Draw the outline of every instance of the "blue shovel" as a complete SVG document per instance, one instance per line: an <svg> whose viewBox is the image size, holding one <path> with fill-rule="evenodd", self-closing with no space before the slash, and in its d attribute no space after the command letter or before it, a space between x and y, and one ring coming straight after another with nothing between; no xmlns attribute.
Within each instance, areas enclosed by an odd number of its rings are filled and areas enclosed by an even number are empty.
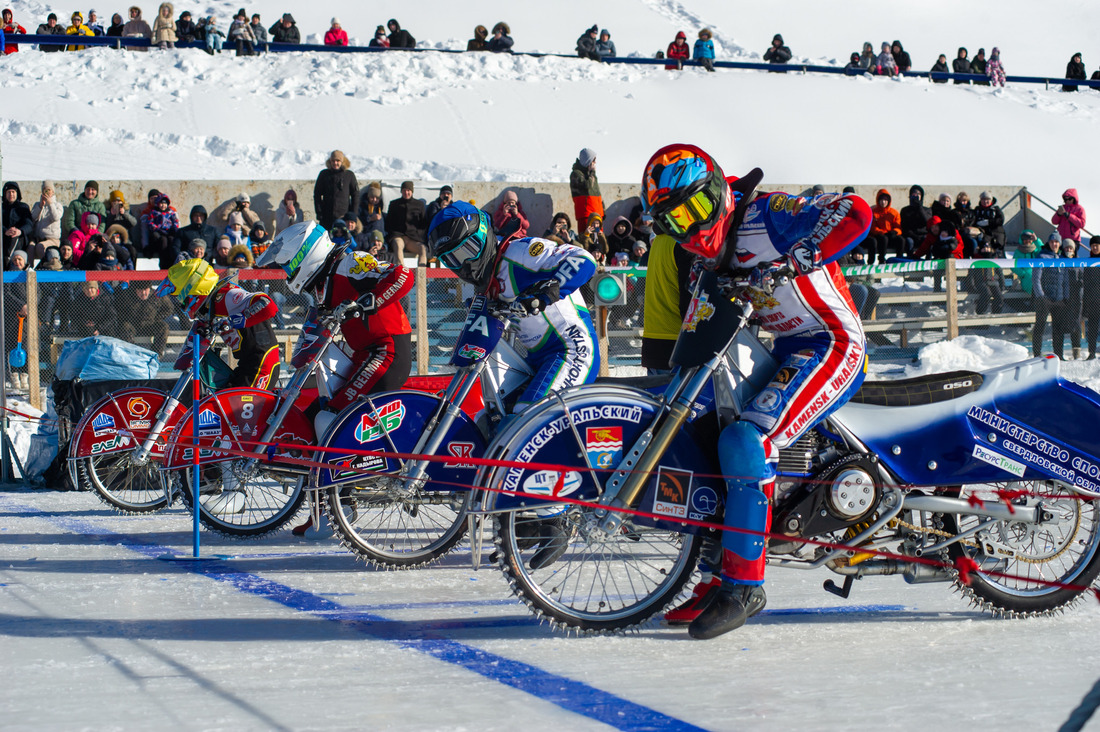
<svg viewBox="0 0 1100 732"><path fill-rule="evenodd" d="M9 364L12 369L19 369L25 367L27 362L27 353L22 344L24 317L20 316L19 318L17 344L10 352L9 357Z"/></svg>

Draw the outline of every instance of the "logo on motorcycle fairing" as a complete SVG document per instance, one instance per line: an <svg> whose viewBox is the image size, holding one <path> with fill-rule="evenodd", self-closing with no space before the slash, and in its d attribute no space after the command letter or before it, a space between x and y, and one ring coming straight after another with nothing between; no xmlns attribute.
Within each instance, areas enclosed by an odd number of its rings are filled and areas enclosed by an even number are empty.
<svg viewBox="0 0 1100 732"><path fill-rule="evenodd" d="M487 354L486 349L472 344L463 344L459 350L458 356L462 358L467 358L473 360L479 360L484 358Z"/></svg>
<svg viewBox="0 0 1100 732"><path fill-rule="evenodd" d="M152 407L141 396L129 399L127 403L127 409L132 416L138 419L144 419L149 413Z"/></svg>
<svg viewBox="0 0 1100 732"><path fill-rule="evenodd" d="M564 474L559 485L559 477L563 475L556 471L544 470L536 472L524 480L522 486L522 492L538 495L556 497L567 496L578 490L581 484L581 475L575 471L569 471Z"/></svg>
<svg viewBox="0 0 1100 732"><path fill-rule="evenodd" d="M975 444L973 452L973 456L994 466L1011 473L1019 477L1023 477L1026 468L1024 464L1008 458L996 452L987 449L979 444Z"/></svg>
<svg viewBox="0 0 1100 732"><path fill-rule="evenodd" d="M654 496L653 513L664 516L683 518L687 517L687 508L693 474L693 472L660 467L658 471L656 491Z"/></svg>
<svg viewBox="0 0 1100 732"><path fill-rule="evenodd" d="M398 400L384 405L381 409L363 414L355 431L355 439L361 443L373 441L386 433L391 432L399 428L403 421L406 411L402 401Z"/></svg>
<svg viewBox="0 0 1100 732"><path fill-rule="evenodd" d="M688 311L683 322L682 330L686 332L695 332L698 326L702 323L711 319L715 312L715 307L709 301L708 293L704 293L700 296L692 299L689 305Z"/></svg>
<svg viewBox="0 0 1100 732"><path fill-rule="evenodd" d="M459 442L450 442L446 445L447 453L452 456L459 458L468 458L473 456L474 444L470 442ZM474 464L462 462L456 462L446 461L443 466L450 468L471 469L477 468Z"/></svg>
<svg viewBox="0 0 1100 732"><path fill-rule="evenodd" d="M347 457L343 457L330 461L333 466L331 480L335 481L355 476L362 472L386 470L387 464L387 459L377 455L358 455Z"/></svg>
<svg viewBox="0 0 1100 732"><path fill-rule="evenodd" d="M212 410L208 409L204 409L200 411L198 418L198 436L216 436L221 434L221 420L219 415Z"/></svg>
<svg viewBox="0 0 1100 732"><path fill-rule="evenodd" d="M698 486L691 495L689 517L693 520L704 520L717 514L719 503L716 491L707 486Z"/></svg>
<svg viewBox="0 0 1100 732"><path fill-rule="evenodd" d="M613 426L609 427L586 427L586 438L585 442L589 465L595 468L613 468L622 460L623 439L621 426Z"/></svg>
<svg viewBox="0 0 1100 732"><path fill-rule="evenodd" d="M94 455L126 447L129 443L129 438L122 435L116 435L107 440L95 443L91 447L91 454Z"/></svg>
<svg viewBox="0 0 1100 732"><path fill-rule="evenodd" d="M93 433L96 437L108 430L113 430L116 426L114 418L105 412L102 412L94 418L92 422Z"/></svg>

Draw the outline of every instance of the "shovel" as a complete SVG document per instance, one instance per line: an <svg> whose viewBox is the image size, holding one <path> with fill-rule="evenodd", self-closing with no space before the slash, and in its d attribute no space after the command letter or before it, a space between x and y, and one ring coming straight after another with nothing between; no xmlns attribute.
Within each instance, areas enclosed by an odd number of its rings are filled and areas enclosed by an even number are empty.
<svg viewBox="0 0 1100 732"><path fill-rule="evenodd" d="M25 367L27 362L27 353L22 344L24 317L19 316L17 344L10 352L9 357L9 364L12 369L19 369Z"/></svg>

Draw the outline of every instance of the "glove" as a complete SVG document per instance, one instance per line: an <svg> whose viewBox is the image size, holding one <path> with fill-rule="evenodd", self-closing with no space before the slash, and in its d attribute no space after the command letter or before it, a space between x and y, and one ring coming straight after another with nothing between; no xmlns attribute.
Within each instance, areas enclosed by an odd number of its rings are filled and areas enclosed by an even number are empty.
<svg viewBox="0 0 1100 732"><path fill-rule="evenodd" d="M518 296L516 300L524 309L527 315L535 315L541 313L548 307L561 299L559 282L553 278L534 284Z"/></svg>
<svg viewBox="0 0 1100 732"><path fill-rule="evenodd" d="M789 250L783 261L795 276L801 276L820 268L822 264L822 256L818 247L811 243L803 241L798 243Z"/></svg>
<svg viewBox="0 0 1100 732"><path fill-rule="evenodd" d="M787 283L793 273L784 260L778 260L773 262L761 264L749 271L747 284L750 288L762 291L770 295L776 287Z"/></svg>

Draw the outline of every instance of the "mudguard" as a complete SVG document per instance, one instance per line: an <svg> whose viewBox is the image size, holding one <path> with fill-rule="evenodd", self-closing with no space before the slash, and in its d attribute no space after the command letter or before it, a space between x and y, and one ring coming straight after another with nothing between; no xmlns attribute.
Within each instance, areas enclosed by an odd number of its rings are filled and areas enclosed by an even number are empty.
<svg viewBox="0 0 1100 732"><path fill-rule="evenodd" d="M199 437L203 442L213 441L213 447L200 449L200 465L236 459L240 456L218 451L218 447L247 451L253 451L269 425L270 420L278 404L278 395L273 392L246 387L223 390L202 400L198 403ZM169 440L169 446L165 459L165 467L170 470L185 468L192 464L192 413L189 409L180 419ZM271 441L279 443L291 443L308 447L316 443L313 426L300 409L292 407ZM301 457L304 451L293 449L276 451L273 457L286 456Z"/></svg>
<svg viewBox="0 0 1100 732"><path fill-rule="evenodd" d="M594 474L603 483L660 410L657 400L646 391L624 387L591 385L566 392L559 398L551 396L531 406L489 445L487 457L508 461L569 466L575 469L564 471L513 467L483 468L477 478L477 485L529 494L525 496L488 491L481 499L480 509L488 512L538 508L546 503L530 495L594 501L600 497ZM707 451L704 424L714 431L710 420L695 420L678 433L645 488L637 509L668 518L664 520L637 516L630 520L642 525L662 525L679 532L697 533L700 529L679 524L678 519L721 522L725 489L717 464L713 434Z"/></svg>
<svg viewBox="0 0 1100 732"><path fill-rule="evenodd" d="M416 391L395 391L370 396L368 401L357 402L343 410L330 427L323 439L323 446L342 450L413 453L427 423L442 401L437 395ZM467 413L460 413L450 426L441 444L440 454L454 456L455 462L432 462L426 470L430 479L422 488L429 491L454 491L471 487L478 467L462 462L462 458L483 456L486 446L484 438ZM319 458L334 467L312 470L310 486L320 488L362 479L365 471L380 473L396 473L400 468L400 461L394 458L367 454L325 452Z"/></svg>
<svg viewBox="0 0 1100 732"><path fill-rule="evenodd" d="M133 387L108 394L91 406L74 429L68 452L69 459L108 454L137 448L144 442L152 426L157 421L168 395L162 391L145 387ZM177 404L150 454L152 459L161 460L165 453L167 439L186 410L183 406Z"/></svg>

